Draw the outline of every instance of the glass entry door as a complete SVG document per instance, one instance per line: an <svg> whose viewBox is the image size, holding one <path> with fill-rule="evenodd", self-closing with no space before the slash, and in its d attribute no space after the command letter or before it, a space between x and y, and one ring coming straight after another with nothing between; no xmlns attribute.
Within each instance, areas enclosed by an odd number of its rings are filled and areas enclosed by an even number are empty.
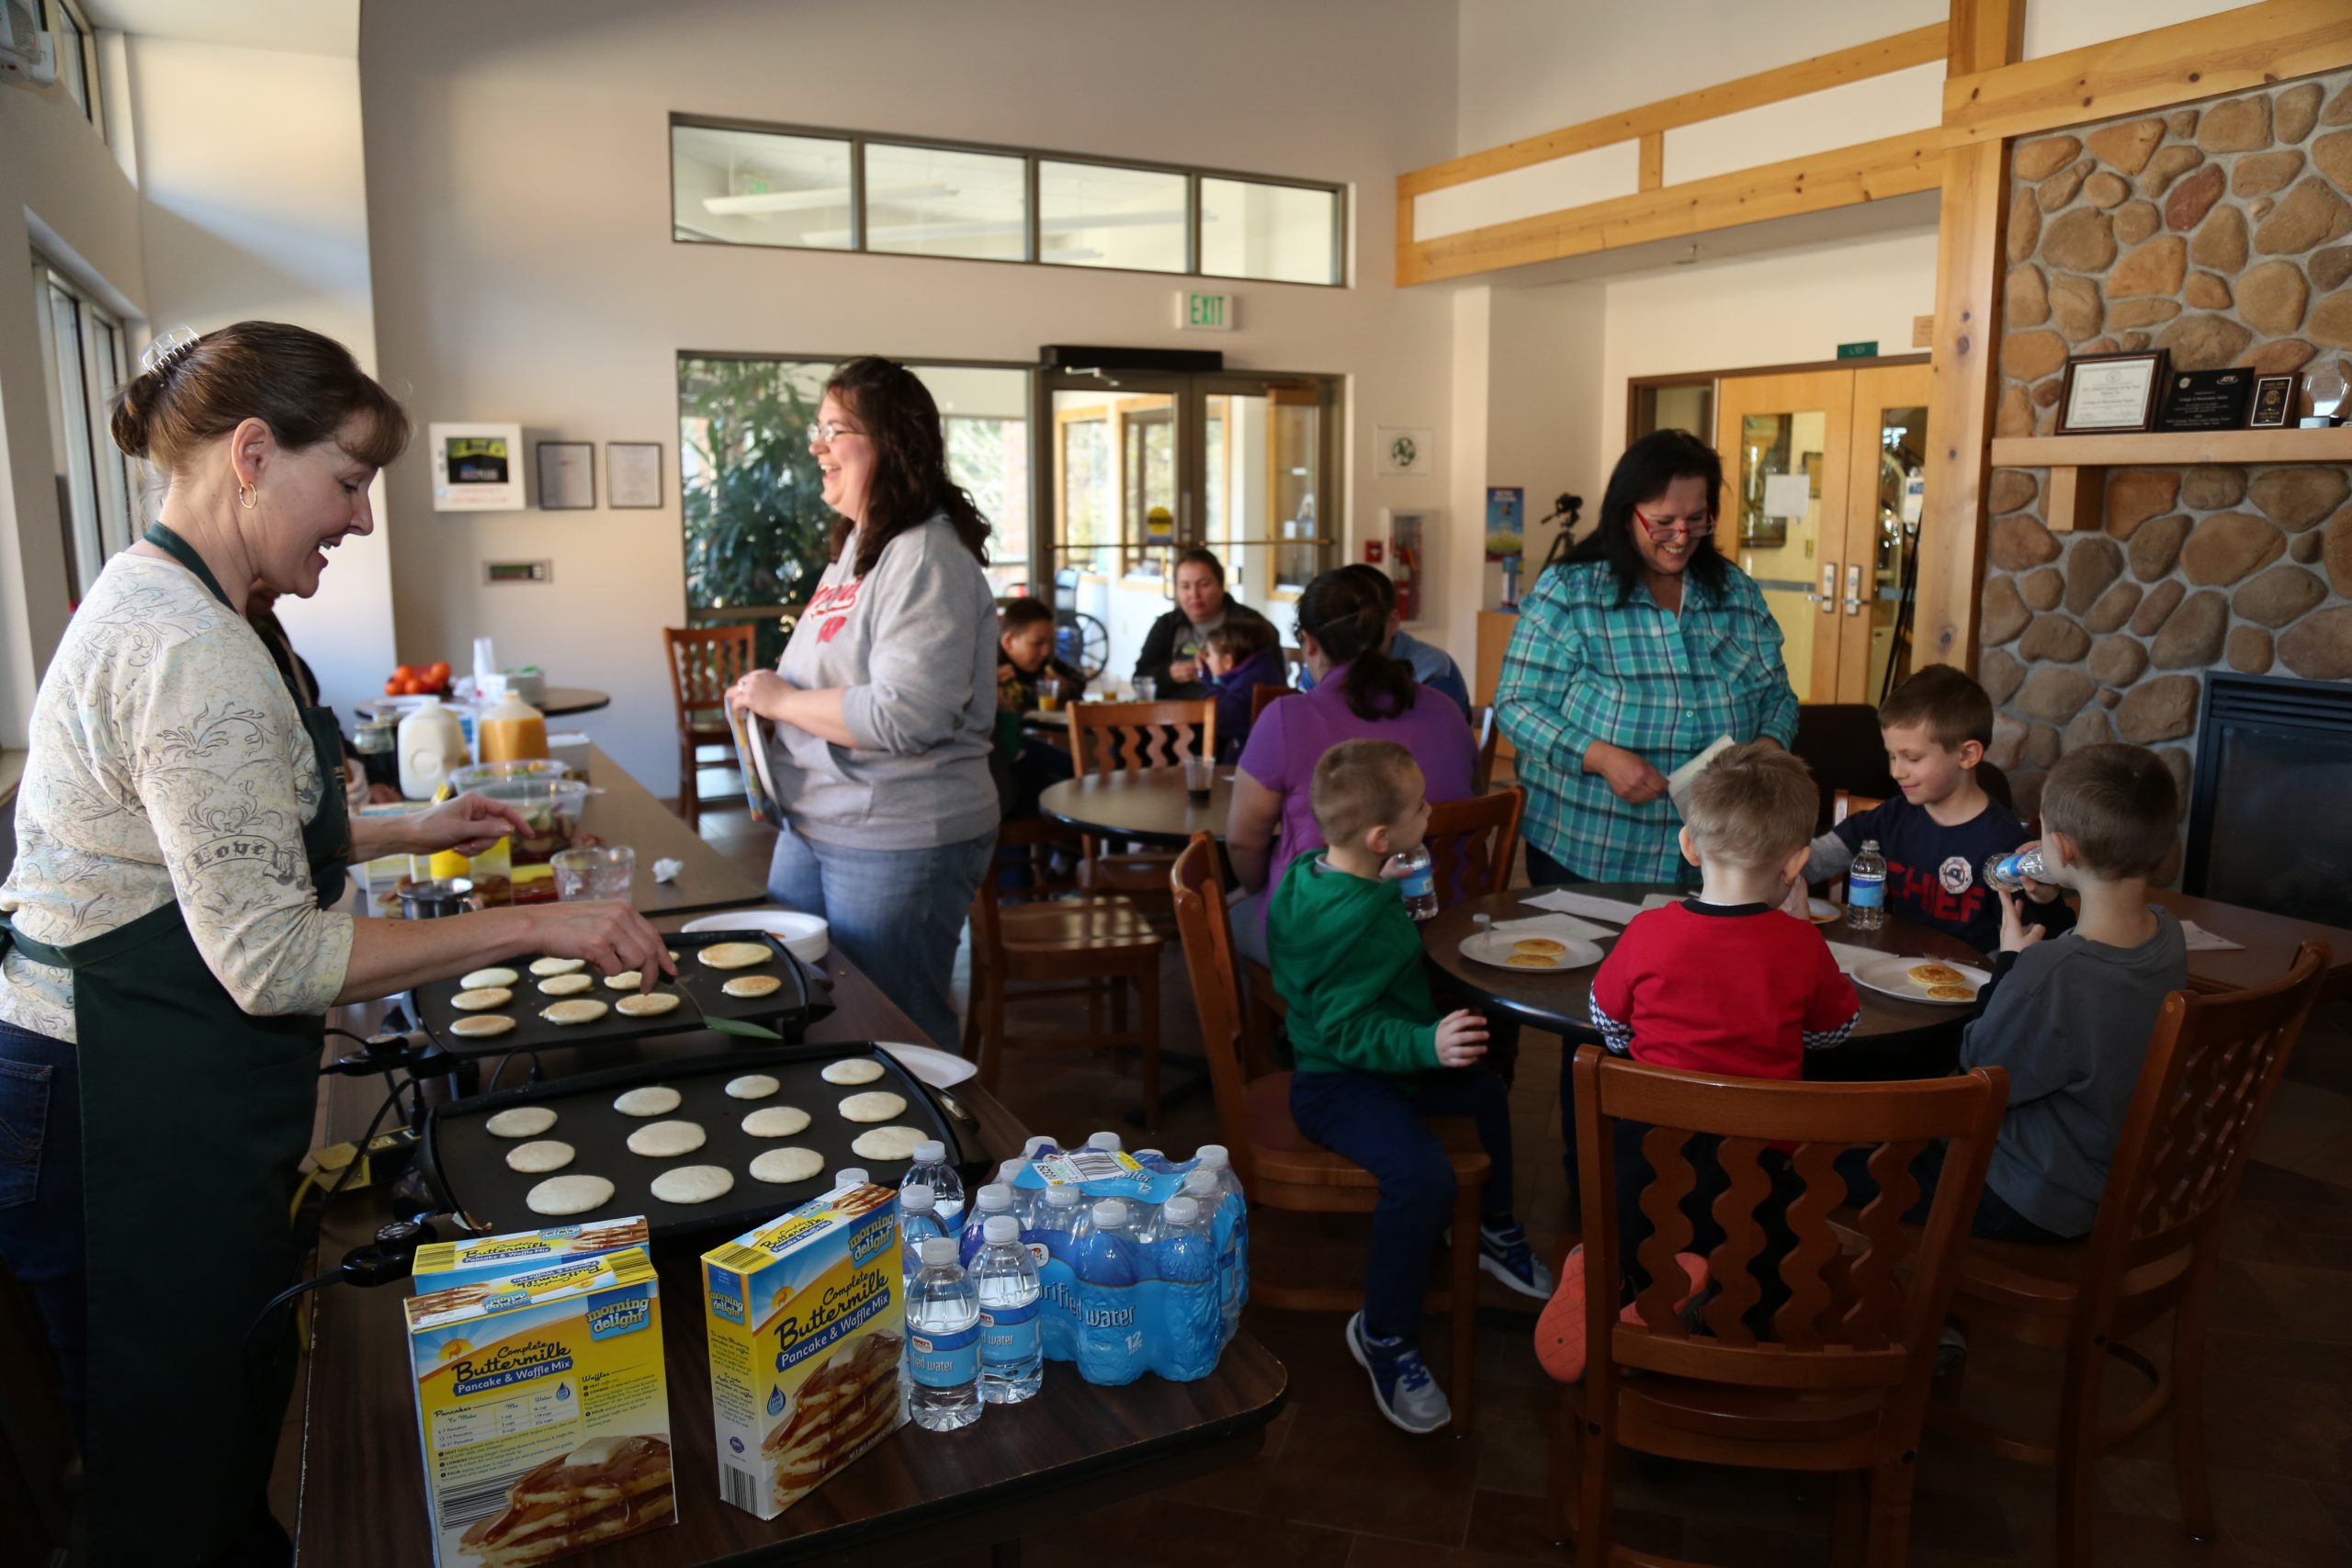
<svg viewBox="0 0 2352 1568"><path fill-rule="evenodd" d="M1099 625L1100 671L1088 670L1092 693L1128 692L1131 672L1152 623L1174 605L1173 558L1186 546L1205 546L1224 563L1227 594L1272 619L1285 644L1292 641L1291 601L1335 559L1336 383L1326 378L1230 375L1180 377L1139 373L1047 374L1040 378L1042 454L1050 571L1035 586L1051 592L1057 608Z"/></svg>
<svg viewBox="0 0 2352 1568"><path fill-rule="evenodd" d="M1891 681L1908 671L1904 636L1924 459L1928 367L1921 365L1726 378L1720 384L1714 429L1727 487L1716 546L1755 578L1784 635L1788 674L1801 701L1875 703Z"/></svg>

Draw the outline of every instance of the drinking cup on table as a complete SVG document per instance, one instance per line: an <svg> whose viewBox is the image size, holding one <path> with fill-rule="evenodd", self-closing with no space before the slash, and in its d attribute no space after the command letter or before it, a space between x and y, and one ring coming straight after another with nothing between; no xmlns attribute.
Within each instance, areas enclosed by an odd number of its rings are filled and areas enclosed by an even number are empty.
<svg viewBox="0 0 2352 1568"><path fill-rule="evenodd" d="M633 848L616 846L575 847L557 852L550 860L560 901L604 900L627 900L631 894L636 862Z"/></svg>
<svg viewBox="0 0 2352 1568"><path fill-rule="evenodd" d="M1213 763L1208 760L1197 755L1187 755L1182 763L1185 783L1189 798L1193 804L1206 804L1211 797L1213 771Z"/></svg>
<svg viewBox="0 0 2352 1568"><path fill-rule="evenodd" d="M1137 677L1134 681L1134 699L1138 702L1150 702L1156 699L1156 682L1152 678Z"/></svg>
<svg viewBox="0 0 2352 1568"><path fill-rule="evenodd" d="M1057 684L1049 684L1041 688L1038 697L1039 711L1048 714L1056 713L1060 709L1061 694Z"/></svg>

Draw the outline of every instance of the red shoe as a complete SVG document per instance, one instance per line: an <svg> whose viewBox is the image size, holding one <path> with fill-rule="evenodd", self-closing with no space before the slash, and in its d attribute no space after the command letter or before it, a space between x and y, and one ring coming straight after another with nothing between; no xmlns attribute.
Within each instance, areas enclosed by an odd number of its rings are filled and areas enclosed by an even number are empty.
<svg viewBox="0 0 2352 1568"><path fill-rule="evenodd" d="M1585 1304L1586 1288L1581 1245L1571 1250L1561 1268L1558 1288L1539 1316L1534 1343L1540 1365L1555 1380L1567 1384L1581 1381L1587 1357ZM1676 1254L1690 1286L1674 1305L1679 1313L1706 1284L1709 1270L1704 1258L1691 1253ZM1620 1313L1620 1322L1638 1323L1637 1309L1631 1303Z"/></svg>

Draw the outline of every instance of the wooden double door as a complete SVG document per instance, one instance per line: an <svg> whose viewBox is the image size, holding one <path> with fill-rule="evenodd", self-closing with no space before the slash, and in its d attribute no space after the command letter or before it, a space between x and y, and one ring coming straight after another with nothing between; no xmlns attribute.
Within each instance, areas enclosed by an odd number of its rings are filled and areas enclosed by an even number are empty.
<svg viewBox="0 0 2352 1568"><path fill-rule="evenodd" d="M1924 484L1929 367L1909 364L1723 378L1716 388L1714 429L1726 490L1715 536L1718 547L1756 580L1784 634L1788 675L1803 702L1874 702L1908 671L1908 618Z"/></svg>

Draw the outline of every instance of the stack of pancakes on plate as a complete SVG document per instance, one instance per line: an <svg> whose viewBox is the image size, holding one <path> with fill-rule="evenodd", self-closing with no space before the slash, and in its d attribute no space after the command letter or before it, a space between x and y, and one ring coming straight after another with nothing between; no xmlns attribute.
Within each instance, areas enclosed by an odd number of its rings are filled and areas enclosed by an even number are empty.
<svg viewBox="0 0 2352 1568"><path fill-rule="evenodd" d="M671 1450L665 1438L648 1435L594 1438L568 1453L553 1457L520 1479L511 1490L509 1506L477 1522L462 1538L460 1551L481 1560L484 1568L524 1568L668 1521L674 1512Z"/></svg>
<svg viewBox="0 0 2352 1568"><path fill-rule="evenodd" d="M903 1340L895 1335L868 1334L833 1352L799 1388L786 1419L771 1431L762 1444L762 1455L770 1464L775 1500L779 1509L791 1505L897 1426L899 1410L899 1364Z"/></svg>

